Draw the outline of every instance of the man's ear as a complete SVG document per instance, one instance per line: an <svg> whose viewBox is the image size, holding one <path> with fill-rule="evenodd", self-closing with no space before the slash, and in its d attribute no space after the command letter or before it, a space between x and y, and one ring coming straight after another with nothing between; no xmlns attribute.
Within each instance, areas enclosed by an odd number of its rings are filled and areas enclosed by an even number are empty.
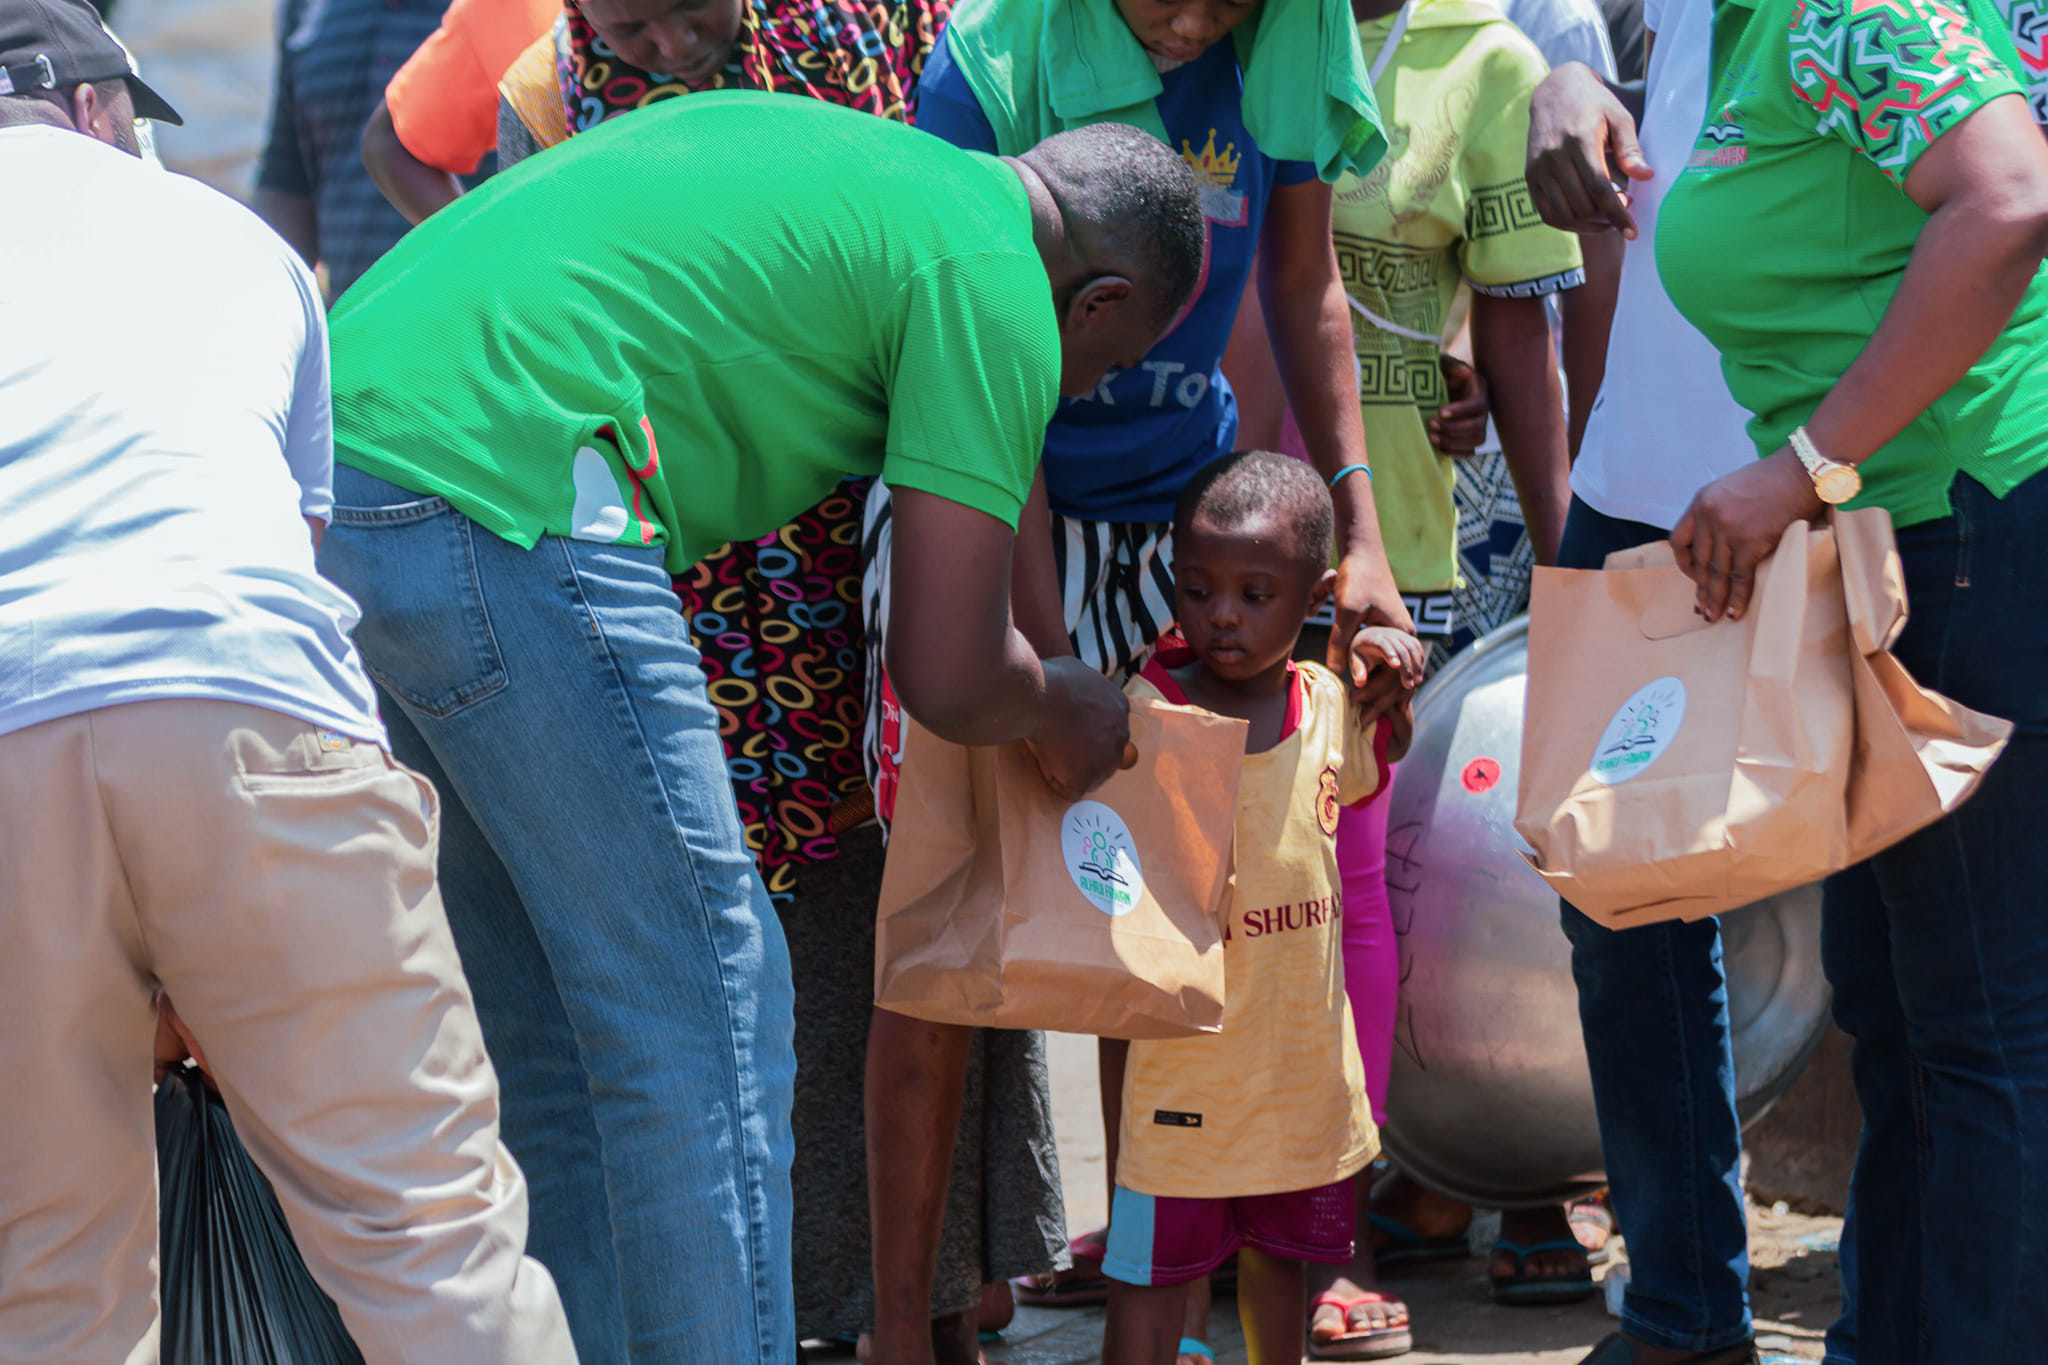
<svg viewBox="0 0 2048 1365"><path fill-rule="evenodd" d="M1312 588L1310 598L1310 606L1311 610L1321 605L1330 598L1336 585L1337 575L1335 569L1326 569Z"/></svg>
<svg viewBox="0 0 2048 1365"><path fill-rule="evenodd" d="M1073 334L1089 331L1119 314L1129 303L1135 289L1128 278L1114 275L1096 276L1081 284L1070 297L1062 323L1062 333Z"/></svg>
<svg viewBox="0 0 2048 1365"><path fill-rule="evenodd" d="M71 113L76 130L124 151L129 150L128 141L123 137L111 105L101 97L93 82L79 82L71 91Z"/></svg>

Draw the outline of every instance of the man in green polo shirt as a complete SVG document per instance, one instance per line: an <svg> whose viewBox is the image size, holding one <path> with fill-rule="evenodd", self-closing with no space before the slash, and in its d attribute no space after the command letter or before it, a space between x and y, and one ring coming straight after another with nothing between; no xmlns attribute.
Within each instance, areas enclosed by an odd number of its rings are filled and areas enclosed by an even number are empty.
<svg viewBox="0 0 2048 1365"><path fill-rule="evenodd" d="M937 734L964 744L1031 740L1049 774L1081 791L1113 771L1128 735L1117 689L1072 659L1039 660L1008 618L1010 545L1057 395L1089 392L1111 365L1133 365L1166 330L1200 277L1205 239L1197 184L1179 157L1139 131L1107 124L1049 139L1019 159L968 154L902 126L810 101L744 93L700 95L606 125L501 177L427 221L353 288L333 313L338 502L321 567L363 604L357 641L381 689L395 752L432 778L443 800L443 889L506 1097L505 1136L533 1183L532 1252L556 1274L586 1364L618 1355L618 1318L634 1363L794 1359L789 1283L790 988L784 944L738 827L711 704L668 578L723 542L770 532L850 474L886 474L897 495L891 672L906 706Z"/></svg>

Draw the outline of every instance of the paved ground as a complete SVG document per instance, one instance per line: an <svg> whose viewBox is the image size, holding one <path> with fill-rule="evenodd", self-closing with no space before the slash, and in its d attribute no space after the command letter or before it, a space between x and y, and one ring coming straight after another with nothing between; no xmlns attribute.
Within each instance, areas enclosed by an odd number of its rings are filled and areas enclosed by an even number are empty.
<svg viewBox="0 0 2048 1365"><path fill-rule="evenodd" d="M1405 1365L1572 1365L1615 1326L1599 1299L1565 1309L1505 1309L1490 1303L1482 1258L1476 1257L1393 1282L1413 1311L1417 1346ZM1840 1221L1751 1208L1754 1298L1765 1362L1819 1361L1820 1340L1836 1306L1834 1242ZM1077 1230L1101 1226L1105 1211L1101 1134L1092 1039L1056 1035L1051 1041L1055 1112L1070 1227ZM989 1365L1082 1365L1100 1360L1101 1309L1023 1310L1000 1342L986 1348ZM1211 1315L1212 1341L1220 1365L1243 1365L1246 1359L1231 1301L1219 1298ZM1475 1241L1490 1240L1492 1219L1475 1226ZM1617 1244L1616 1264L1626 1264L1626 1244Z"/></svg>

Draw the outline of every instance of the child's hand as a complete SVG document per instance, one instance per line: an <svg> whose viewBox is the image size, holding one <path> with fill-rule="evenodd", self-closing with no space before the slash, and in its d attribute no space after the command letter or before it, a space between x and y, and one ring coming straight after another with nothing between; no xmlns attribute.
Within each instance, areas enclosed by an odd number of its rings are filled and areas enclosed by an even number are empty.
<svg viewBox="0 0 2048 1365"><path fill-rule="evenodd" d="M1374 671L1391 668L1398 676L1402 690L1411 693L1422 684L1428 649L1416 636L1390 627L1370 626L1359 630L1352 641L1353 677L1360 686Z"/></svg>

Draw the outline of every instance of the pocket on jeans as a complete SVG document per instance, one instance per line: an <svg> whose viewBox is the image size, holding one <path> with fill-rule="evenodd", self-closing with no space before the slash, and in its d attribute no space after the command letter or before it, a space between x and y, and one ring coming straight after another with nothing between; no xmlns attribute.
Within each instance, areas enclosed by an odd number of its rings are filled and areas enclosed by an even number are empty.
<svg viewBox="0 0 2048 1365"><path fill-rule="evenodd" d="M391 506L368 507L336 506L319 554L321 571L356 599L363 616L353 635L370 676L409 708L432 718L446 718L504 689L508 679L483 600L475 554L476 526L440 497L430 497Z"/></svg>

